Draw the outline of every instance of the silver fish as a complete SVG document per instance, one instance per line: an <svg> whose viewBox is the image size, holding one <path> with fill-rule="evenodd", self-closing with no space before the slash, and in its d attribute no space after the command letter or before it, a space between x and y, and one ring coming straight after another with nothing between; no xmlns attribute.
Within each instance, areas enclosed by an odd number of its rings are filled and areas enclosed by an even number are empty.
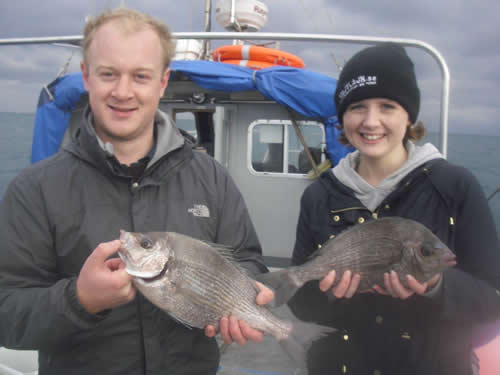
<svg viewBox="0 0 500 375"><path fill-rule="evenodd" d="M456 265L456 258L453 252L428 229L423 225L415 221L398 217L388 217L356 225L344 231L324 244L311 257L307 262L299 266L293 266L285 269L256 276L258 280L275 290L275 307L287 302L303 284L311 280L320 280L330 271L335 269L338 276L334 285L338 282L344 271L349 270L362 276L357 292L369 291L375 284L384 287L383 274L392 270L398 273L401 283L407 287L406 275L411 274L421 283L427 281L432 277L448 268Z"/></svg>
<svg viewBox="0 0 500 375"><path fill-rule="evenodd" d="M258 306L255 301L258 291L255 281L233 260L227 258L228 247L208 243L177 233L167 232L134 233L121 230L120 238L122 244L118 253L125 264L127 272L133 276L134 285L150 301L178 321L190 327L203 328L209 324L217 327L221 317L231 315L244 320L251 326L275 337L284 349L301 367L305 367L307 349L313 341L336 330L329 327L303 322L296 319L292 321L280 319L265 306Z"/></svg>

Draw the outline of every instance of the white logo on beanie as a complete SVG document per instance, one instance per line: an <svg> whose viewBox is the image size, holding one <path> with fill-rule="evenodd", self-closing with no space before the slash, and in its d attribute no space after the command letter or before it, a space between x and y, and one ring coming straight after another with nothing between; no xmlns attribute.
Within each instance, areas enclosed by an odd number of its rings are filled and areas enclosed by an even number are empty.
<svg viewBox="0 0 500 375"><path fill-rule="evenodd" d="M377 83L377 76L369 76L361 75L356 78L354 78L350 81L345 84L342 90L338 95L341 102L350 92L360 87L362 87L366 85L376 85Z"/></svg>

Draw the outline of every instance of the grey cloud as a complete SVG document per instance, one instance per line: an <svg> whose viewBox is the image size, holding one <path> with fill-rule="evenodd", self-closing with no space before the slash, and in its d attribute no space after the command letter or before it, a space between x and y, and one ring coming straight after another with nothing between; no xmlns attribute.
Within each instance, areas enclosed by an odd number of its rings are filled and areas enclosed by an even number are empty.
<svg viewBox="0 0 500 375"><path fill-rule="evenodd" d="M472 122L480 123L474 127L480 129L494 129L500 108L497 93L500 81L500 46L497 41L500 29L496 19L500 13L500 3L496 0L486 0L478 3L455 0L424 0L411 2L388 0L331 1L327 0L264 0L269 8L269 20L262 32L285 32L318 33L393 37L417 39L427 42L441 52L448 64L452 80L450 100L450 129L467 131ZM0 16L0 38L14 37L66 35L80 35L85 16L95 14L103 9L118 5L121 0L68 2L64 0L51 0L41 4L39 0L19 0L3 4ZM12 100L35 96L26 90L32 90L31 83L44 82L53 77L65 60L66 54L53 49L49 52L23 46L22 52L0 48L0 96L4 97L7 87L9 91L9 107L13 107ZM164 20L174 32L189 31L202 31L204 27L203 2L198 0L151 0L146 2L138 0L127 0L126 4ZM309 69L337 77L338 71L333 56L342 63L363 46L358 45L301 43L295 46L282 42L281 48L301 56ZM422 103L423 115L431 126L439 122L440 72L434 60L420 51L409 48L408 52L415 62L423 97ZM25 103L16 104L28 111L33 110L32 104L26 99ZM223 31L213 16L212 31ZM16 86L13 82L19 82L17 89L24 94L10 94ZM2 102L0 110L6 110Z"/></svg>

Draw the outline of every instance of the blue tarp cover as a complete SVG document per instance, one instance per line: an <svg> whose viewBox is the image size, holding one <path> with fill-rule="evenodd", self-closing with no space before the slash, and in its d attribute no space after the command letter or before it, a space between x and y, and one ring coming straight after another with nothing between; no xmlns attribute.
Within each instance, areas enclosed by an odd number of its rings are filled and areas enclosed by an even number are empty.
<svg viewBox="0 0 500 375"><path fill-rule="evenodd" d="M327 148L331 161L335 164L350 151L346 148L337 141L339 131L336 127L337 121L333 97L336 86L336 80L328 76L303 69L289 67L277 66L256 71L245 67L210 61L173 61L170 66L171 70L181 72L201 87L221 91L232 92L258 90L267 98L286 106L307 117L323 122L325 126ZM63 137L72 112L85 90L80 72L58 78L47 87L54 99L53 101L44 88L41 93L36 115L32 151L32 163L56 154Z"/></svg>

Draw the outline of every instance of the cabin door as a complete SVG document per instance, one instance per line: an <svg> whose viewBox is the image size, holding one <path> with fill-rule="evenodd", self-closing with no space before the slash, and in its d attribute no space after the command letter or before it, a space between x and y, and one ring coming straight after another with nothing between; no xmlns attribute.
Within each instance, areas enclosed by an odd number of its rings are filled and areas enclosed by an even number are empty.
<svg viewBox="0 0 500 375"><path fill-rule="evenodd" d="M276 104L257 105L253 104L238 104L225 109L216 139L216 149L220 149L221 161L228 169L242 193L246 202L263 248L267 263L273 266L287 265L293 250L301 194L311 182L306 176L307 171L311 169L310 161L304 155L303 148L285 109ZM321 162L321 153L324 143L324 132L321 124L309 121L305 122L300 121L300 128L309 147L317 158L317 162ZM221 139L219 147L217 143Z"/></svg>

